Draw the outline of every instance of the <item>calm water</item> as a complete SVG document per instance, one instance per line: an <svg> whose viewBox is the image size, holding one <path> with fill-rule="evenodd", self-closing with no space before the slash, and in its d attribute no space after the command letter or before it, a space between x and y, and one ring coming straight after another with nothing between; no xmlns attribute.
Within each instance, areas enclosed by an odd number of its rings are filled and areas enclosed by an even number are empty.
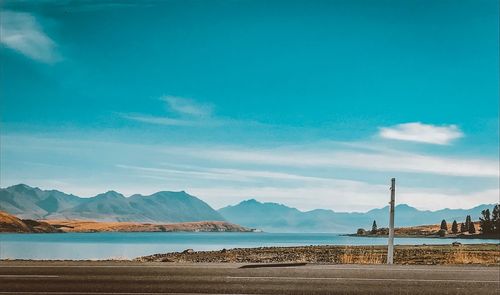
<svg viewBox="0 0 500 295"><path fill-rule="evenodd" d="M76 233L54 234L0 234L0 259L71 259L75 260L92 259L103 259L134 258L139 256L176 251L182 251L188 248L196 250L219 250L224 248L274 246L327 245L387 245L387 239L383 238L348 237L335 234L298 233L158 233ZM396 244L404 245L433 244L451 244L455 239L403 238L396 238ZM473 243L498 242L494 240L483 240L468 239L459 241L463 243Z"/></svg>

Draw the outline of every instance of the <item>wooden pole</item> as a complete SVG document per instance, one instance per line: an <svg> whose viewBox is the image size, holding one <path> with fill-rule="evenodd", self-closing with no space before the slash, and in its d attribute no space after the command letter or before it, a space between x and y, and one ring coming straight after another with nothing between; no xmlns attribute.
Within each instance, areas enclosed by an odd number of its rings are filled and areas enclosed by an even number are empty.
<svg viewBox="0 0 500 295"><path fill-rule="evenodd" d="M390 190L391 190L390 210L389 231L388 247L387 260L387 264L393 264L394 250L394 231L395 199L395 178L391 178L391 186Z"/></svg>

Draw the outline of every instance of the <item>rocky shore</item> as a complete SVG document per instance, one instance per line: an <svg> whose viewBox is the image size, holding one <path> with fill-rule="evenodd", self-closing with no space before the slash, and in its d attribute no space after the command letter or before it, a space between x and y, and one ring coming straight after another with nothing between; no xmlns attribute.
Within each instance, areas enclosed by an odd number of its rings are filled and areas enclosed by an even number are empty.
<svg viewBox="0 0 500 295"><path fill-rule="evenodd" d="M387 247L383 246L305 246L303 247L272 247L224 249L220 251L194 251L190 249L180 252L158 254L136 258L135 261L148 262L191 263L296 263L300 262L309 263L336 264L381 264L386 262L386 255ZM395 264L425 265L442 264L467 264L500 265L500 244L462 245L458 243L454 245L434 245L400 246L395 247Z"/></svg>

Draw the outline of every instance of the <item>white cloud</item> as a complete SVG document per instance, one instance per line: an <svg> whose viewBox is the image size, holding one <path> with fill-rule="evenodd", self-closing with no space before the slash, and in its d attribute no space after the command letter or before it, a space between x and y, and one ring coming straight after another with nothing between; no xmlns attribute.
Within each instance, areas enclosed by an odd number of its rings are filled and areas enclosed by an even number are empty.
<svg viewBox="0 0 500 295"><path fill-rule="evenodd" d="M0 43L9 48L19 52L27 56L28 57L41 62L50 63L56 62L60 58L56 51L56 45L54 41L44 33L42 28L37 22L34 16L28 13L8 11L1 11L0 14Z"/></svg>
<svg viewBox="0 0 500 295"><path fill-rule="evenodd" d="M285 187L273 186L261 186L242 188L236 186L202 187L192 187L187 189L188 192L201 198L217 208L236 203L246 199L253 198L263 202L275 202L280 203L303 210L324 209L333 209L338 212L362 212L377 208L381 208L387 205L389 200L389 185L380 185L349 181L331 181L333 182L320 186ZM497 202L500 191L496 189L487 189L473 193L453 192L438 188L421 188L398 186L396 200L397 204L407 204L422 210L434 210L446 208L459 209L471 208L480 204L489 204Z"/></svg>
<svg viewBox="0 0 500 295"><path fill-rule="evenodd" d="M220 207L237 203L244 199L255 198L262 201L279 202L305 210L319 208L341 211L363 211L387 205L389 193L389 178L395 176L398 180L397 203L406 203L422 209L438 209L447 207L466 208L480 204L498 202L498 158L454 157L455 158L388 150L371 145L368 149L352 144L319 142L306 145L284 146L273 148L255 148L236 146L216 146L198 143L193 145L176 144L168 141L162 144L143 144L135 138L133 143L115 142L110 138L103 138L99 141L89 141L80 137L62 138L2 135L2 152L6 160L1 162L3 175L2 185L22 182L47 188L54 188L88 196L112 189L128 194L138 193L147 194L162 190L184 190L199 197L215 207ZM33 165L43 160L48 164L61 166Z"/></svg>
<svg viewBox="0 0 500 295"><path fill-rule="evenodd" d="M500 190L496 188L474 191L475 192L466 193L458 191L451 191L444 189L412 188L407 188L403 187L398 189L398 196L397 198L399 203L405 203L420 209L433 210L445 208L458 209L465 209L474 207L480 204L489 204L498 203L498 197L500 194ZM440 205L436 209L436 203Z"/></svg>
<svg viewBox="0 0 500 295"><path fill-rule="evenodd" d="M212 113L212 106L205 104L201 104L191 99L182 97L172 96L162 96L161 100L165 101L168 105L171 110L182 115L194 116L198 116L203 117L210 116Z"/></svg>
<svg viewBox="0 0 500 295"><path fill-rule="evenodd" d="M350 151L338 149L330 150L319 149L309 150L301 150L297 147L291 148L286 148L274 149L249 149L205 148L202 153L196 149L184 148L178 151L174 149L165 150L169 152L188 154L193 157L209 159L217 159L221 161L240 163L295 167L315 167L346 168L373 171L407 172L456 176L489 177L499 178L500 173L498 167L498 160L493 159L446 157L433 156L414 153L399 152L390 150L374 152L358 151Z"/></svg>
<svg viewBox="0 0 500 295"><path fill-rule="evenodd" d="M445 145L449 144L454 140L463 137L464 135L460 129L455 125L436 126L436 125L425 124L418 122L400 124L389 127L382 127L379 134L382 138L425 143L432 144Z"/></svg>
<svg viewBox="0 0 500 295"><path fill-rule="evenodd" d="M195 121L175 118L166 117L162 117L142 115L122 114L122 117L131 120L140 122L160 125L173 126L193 126L199 124Z"/></svg>
<svg viewBox="0 0 500 295"><path fill-rule="evenodd" d="M284 172L279 172L263 170L241 169L215 168L198 167L181 165L170 165L168 166L183 167L183 169L177 168L163 168L153 167L133 166L120 164L115 166L120 168L156 173L152 176L158 177L160 175L171 177L172 176L185 176L222 181L229 181L252 182L264 179L267 180L295 181L308 182L328 182L336 179L329 178L310 176L296 174Z"/></svg>
<svg viewBox="0 0 500 295"><path fill-rule="evenodd" d="M142 114L120 114L123 118L139 122L159 125L172 126L194 126L203 127L220 125L223 121L213 117L212 116L212 105L198 103L192 99L174 96L164 96L159 99L167 103L170 116L154 116Z"/></svg>

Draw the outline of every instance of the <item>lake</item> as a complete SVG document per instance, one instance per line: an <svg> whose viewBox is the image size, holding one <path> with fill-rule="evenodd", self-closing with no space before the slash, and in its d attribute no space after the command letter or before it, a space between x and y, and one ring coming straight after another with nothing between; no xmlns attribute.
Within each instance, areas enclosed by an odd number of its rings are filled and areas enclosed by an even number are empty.
<svg viewBox="0 0 500 295"><path fill-rule="evenodd" d="M354 237L342 236L337 234L323 233L186 233L167 233L163 232L143 233L131 233L115 232L113 233L75 233L53 234L0 234L0 259L69 259L73 260L118 259L129 259L145 255L178 251L182 251L189 248L196 250L218 250L222 249L270 246L336 245L387 245L387 238ZM396 238L395 243L401 245L442 244L451 244L454 240L466 244L493 243L497 240L463 239L402 238Z"/></svg>

